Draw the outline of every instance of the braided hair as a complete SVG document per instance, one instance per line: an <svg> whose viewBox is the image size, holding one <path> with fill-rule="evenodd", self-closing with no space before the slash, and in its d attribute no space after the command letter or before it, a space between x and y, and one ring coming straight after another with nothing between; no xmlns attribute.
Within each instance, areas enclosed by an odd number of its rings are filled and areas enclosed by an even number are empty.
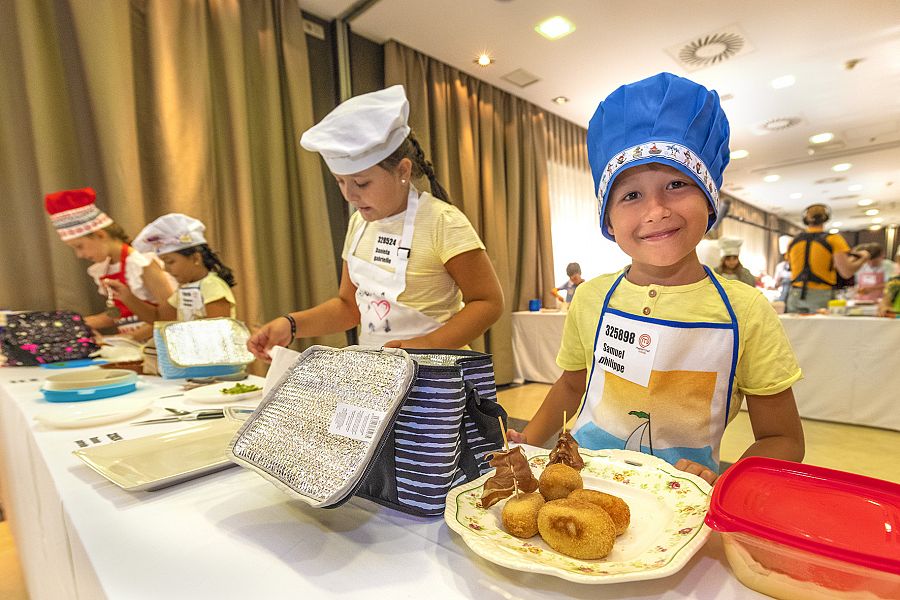
<svg viewBox="0 0 900 600"><path fill-rule="evenodd" d="M231 287L235 287L236 283L232 270L223 264L217 255L211 250L207 244L202 244L175 251L179 254L189 257L196 253L200 254L204 266L210 271L214 272Z"/></svg>
<svg viewBox="0 0 900 600"><path fill-rule="evenodd" d="M414 133L411 131L407 137L394 152L377 164L386 170L393 170L403 158L408 158L412 164L412 177L417 178L424 176L428 178L432 195L446 202L450 202L450 195L437 179L432 163L428 161Z"/></svg>

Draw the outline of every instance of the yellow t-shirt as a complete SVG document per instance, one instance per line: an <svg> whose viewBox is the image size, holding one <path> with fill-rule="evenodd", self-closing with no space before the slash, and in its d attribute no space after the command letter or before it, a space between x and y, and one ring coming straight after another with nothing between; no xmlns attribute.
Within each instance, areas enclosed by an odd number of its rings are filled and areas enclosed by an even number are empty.
<svg viewBox="0 0 900 600"><path fill-rule="evenodd" d="M823 245L816 242L811 242L809 262L811 272L828 283L822 283L811 281L806 284L809 289L818 289L829 290L837 281L837 274L833 262L833 254L849 252L850 248L847 242L840 234L829 234L826 238L827 243L831 246L832 252L828 251ZM788 256L791 268L792 277L797 277L803 269L805 252L807 242L800 242L793 245L790 249ZM819 232L823 229L810 227L809 232ZM802 282L794 282L792 287L802 287Z"/></svg>
<svg viewBox="0 0 900 600"><path fill-rule="evenodd" d="M462 309L462 294L458 286L443 265L452 258L467 251L486 248L463 212L452 205L435 198L427 192L423 192L420 197L406 275L406 288L397 299L403 304L417 310L441 323L445 322ZM400 236L402 232L406 211L368 224L353 256L393 273L393 267L373 261L376 240L379 232ZM357 211L351 216L342 254L343 260L348 260L351 243L358 229L366 223Z"/></svg>
<svg viewBox="0 0 900 600"><path fill-rule="evenodd" d="M236 318L236 303L234 295L227 283L214 272L210 271L207 275L198 282L181 285L168 299L168 303L174 308L179 309L179 288L199 285L200 294L202 298L204 306L210 303L225 298L230 304L230 318ZM202 315L197 314L189 315L182 315L179 310L178 319L180 321L188 320L205 317L205 310Z"/></svg>
<svg viewBox="0 0 900 600"><path fill-rule="evenodd" d="M739 347L730 414L734 415L742 404L744 395L772 395L787 389L801 377L801 371L787 337L775 311L759 291L737 280L727 280L717 275L717 280L724 289L738 322ZM651 309L647 316L659 319L692 322L731 322L727 310L713 283L707 278L692 284L680 286L638 286L623 278L610 301L610 307L635 315L642 315L645 308ZM589 377L593 359L593 349L600 314L606 294L621 272L598 277L581 284L574 296L565 321L562 342L556 362L563 369L573 371L587 369Z"/></svg>

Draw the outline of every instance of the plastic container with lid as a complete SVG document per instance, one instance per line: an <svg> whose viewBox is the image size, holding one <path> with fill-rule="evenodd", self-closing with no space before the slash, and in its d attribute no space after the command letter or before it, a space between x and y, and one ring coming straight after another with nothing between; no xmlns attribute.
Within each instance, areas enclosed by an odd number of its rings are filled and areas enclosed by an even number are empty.
<svg viewBox="0 0 900 600"><path fill-rule="evenodd" d="M726 555L737 578L751 589L782 599L875 600L900 599L900 484L814 466L758 457L749 457L738 462L719 478L713 490L705 524L722 533Z"/></svg>

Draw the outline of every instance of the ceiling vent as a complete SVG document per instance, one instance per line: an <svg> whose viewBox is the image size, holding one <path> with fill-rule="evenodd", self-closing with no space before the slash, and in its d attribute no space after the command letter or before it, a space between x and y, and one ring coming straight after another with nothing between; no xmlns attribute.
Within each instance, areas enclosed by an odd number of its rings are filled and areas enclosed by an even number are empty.
<svg viewBox="0 0 900 600"><path fill-rule="evenodd" d="M540 78L533 74L522 69L518 69L502 76L502 79L514 84L519 87L522 88L526 87L540 80Z"/></svg>
<svg viewBox="0 0 900 600"><path fill-rule="evenodd" d="M736 25L732 25L718 31L700 36L692 40L666 49L667 53L674 58L679 65L687 71L691 72L729 60L737 56L751 52L754 48L748 41L742 30Z"/></svg>
<svg viewBox="0 0 900 600"><path fill-rule="evenodd" d="M851 200L855 199L859 197L859 195L855 194L851 194L847 195L840 195L831 197L830 200L835 201Z"/></svg>
<svg viewBox="0 0 900 600"><path fill-rule="evenodd" d="M812 183L819 185L822 185L835 183L839 183L846 180L846 177L834 176L830 176L832 177L827 177L816 180Z"/></svg>
<svg viewBox="0 0 900 600"><path fill-rule="evenodd" d="M773 118L758 124L755 127L756 131L761 134L781 131L797 125L803 121L798 117L781 117L777 118Z"/></svg>

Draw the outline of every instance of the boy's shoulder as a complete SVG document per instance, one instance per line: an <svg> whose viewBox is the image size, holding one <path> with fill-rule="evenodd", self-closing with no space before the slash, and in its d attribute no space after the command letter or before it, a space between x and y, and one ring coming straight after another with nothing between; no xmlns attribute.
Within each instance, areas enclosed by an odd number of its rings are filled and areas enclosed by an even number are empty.
<svg viewBox="0 0 900 600"><path fill-rule="evenodd" d="M583 293L592 294L604 294L608 291L615 281L622 273L622 270L616 272L600 275L584 281L577 288L579 294Z"/></svg>

